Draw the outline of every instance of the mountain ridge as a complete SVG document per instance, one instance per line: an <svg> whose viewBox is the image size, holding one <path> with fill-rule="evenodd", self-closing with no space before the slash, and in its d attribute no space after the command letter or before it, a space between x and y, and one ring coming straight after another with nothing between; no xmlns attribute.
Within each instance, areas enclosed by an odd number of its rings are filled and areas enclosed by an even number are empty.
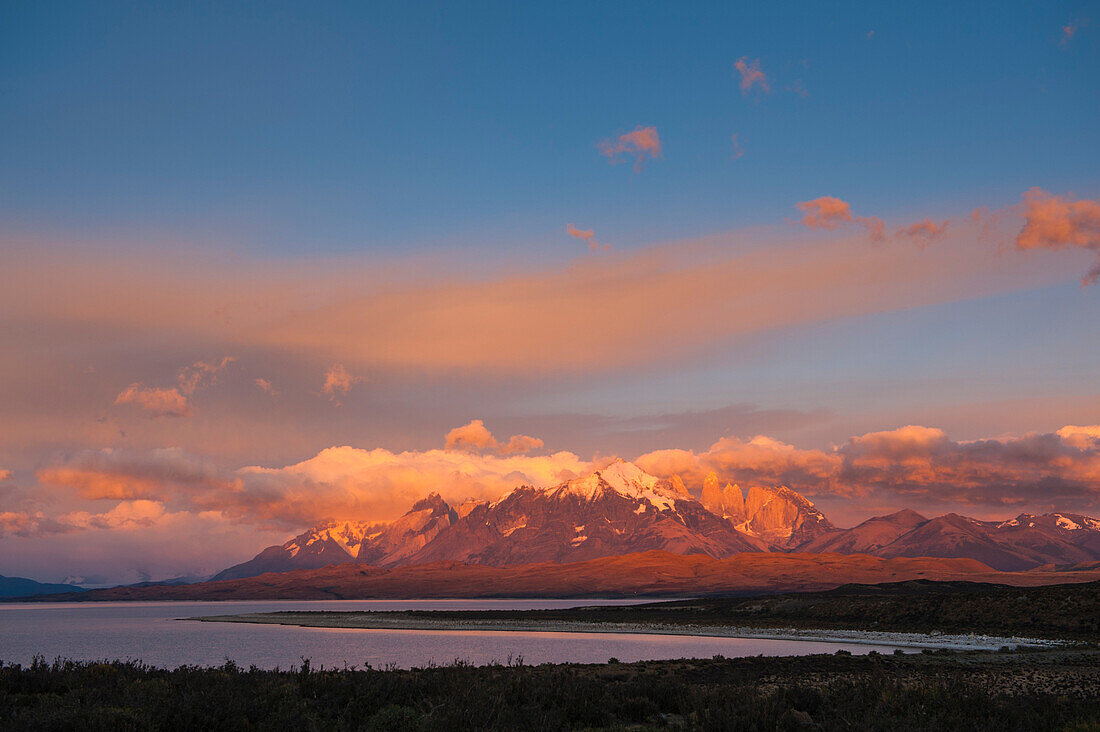
<svg viewBox="0 0 1100 732"><path fill-rule="evenodd" d="M1075 513L1023 514L1006 521L981 521L953 513L930 518L907 509L869 519L850 529L837 528L805 497L785 486L750 486L747 492L728 482L722 487L717 473L706 474L699 499L692 495L680 480L662 480L623 460L616 460L590 474L547 487L519 485L496 500L470 500L453 509L436 491L417 501L405 515L390 523L335 521L323 522L280 545L268 547L251 559L214 575L213 580L241 579L265 573L318 568L332 564L359 563L387 568L444 561L495 566L523 565L547 561L564 563L657 550L724 558L740 552L865 553L886 558L906 557L971 558L1002 571L1019 571L1046 565L1063 565L1100 560L1100 520Z"/></svg>

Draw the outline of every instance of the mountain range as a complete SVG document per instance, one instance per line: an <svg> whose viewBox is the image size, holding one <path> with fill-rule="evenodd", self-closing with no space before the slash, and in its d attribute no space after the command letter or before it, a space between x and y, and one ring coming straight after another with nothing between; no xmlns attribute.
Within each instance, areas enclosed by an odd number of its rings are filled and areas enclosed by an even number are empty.
<svg viewBox="0 0 1100 732"><path fill-rule="evenodd" d="M334 564L357 563L385 569L441 562L498 567L544 563L571 563L656 550L684 555L705 555L719 560L744 552L867 554L884 558L970 558L999 571L1022 571L1046 565L1069 565L1100 560L1100 519L1069 513L1023 514L1007 521L982 521L954 514L928 518L909 510L869 519L850 529L836 528L807 498L786 487L751 486L747 492L729 483L722 487L717 474L706 475L698 499L678 480L663 480L648 474L632 463L619 460L589 475L549 487L518 486L497 501L467 501L455 509L435 493L415 503L405 515L390 523L335 521L320 524L280 545L268 547L252 559L215 574L213 581L237 580L267 573L319 568Z"/></svg>
<svg viewBox="0 0 1100 732"><path fill-rule="evenodd" d="M934 558L883 558L860 554L820 554L769 552L744 552L720 559L704 554L676 554L657 550L567 563L549 562L503 566L440 561L387 568L349 562L317 568L265 574L247 578L191 584L142 587L126 586L92 590L68 596L49 596L35 599L71 601L229 600L298 599L302 600L511 597L615 597L752 594L829 589L851 583L872 584L918 580L985 582L1024 586L1100 581L1100 562L1016 572L999 572L975 560Z"/></svg>
<svg viewBox="0 0 1100 732"><path fill-rule="evenodd" d="M44 583L21 577L12 577L0 575L0 597L4 599L31 596L57 594L69 594L83 591L83 588L70 584Z"/></svg>

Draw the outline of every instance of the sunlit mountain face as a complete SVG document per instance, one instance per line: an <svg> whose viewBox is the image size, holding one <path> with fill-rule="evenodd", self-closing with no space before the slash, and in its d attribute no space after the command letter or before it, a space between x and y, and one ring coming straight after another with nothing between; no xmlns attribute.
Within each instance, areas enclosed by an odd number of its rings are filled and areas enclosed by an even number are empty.
<svg viewBox="0 0 1100 732"><path fill-rule="evenodd" d="M1095 561L1100 481L1100 193L1095 92L1100 86L1100 27L1087 11L1060 3L787 5L704 2L624 8L613 3L429 4L164 5L3 3L0 21L0 121L0 575L92 587L354 566L389 572L446 561L484 568L601 561L653 551L720 562L761 553L775 573L786 555L968 560L1010 572Z"/></svg>
<svg viewBox="0 0 1100 732"><path fill-rule="evenodd" d="M591 474L551 487L520 486L494 501L467 501L455 510L435 492L415 503L406 514L389 524L337 521L325 522L278 546L269 547L249 561L226 569L211 578L217 581L338 564L359 563L389 568L446 561L491 566L527 565L542 562L569 563L656 550L678 554L726 558L742 552L867 554L882 557L932 557L973 559L999 571L1022 571L1046 565L1077 565L1100 561L1100 520L1075 514L1022 515L1006 521L982 521L953 514L930 519L908 510L869 519L850 529L837 529L809 500L786 487L749 489L747 496L735 485L719 489L716 473L706 475L701 501L686 490L682 482L658 479L629 462L618 460Z"/></svg>

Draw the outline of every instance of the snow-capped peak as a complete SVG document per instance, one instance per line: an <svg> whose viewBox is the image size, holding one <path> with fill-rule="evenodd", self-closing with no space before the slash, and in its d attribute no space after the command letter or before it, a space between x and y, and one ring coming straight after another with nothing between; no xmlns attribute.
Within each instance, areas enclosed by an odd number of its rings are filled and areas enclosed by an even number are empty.
<svg viewBox="0 0 1100 732"><path fill-rule="evenodd" d="M370 531L378 526L364 522L348 521L342 522L330 522L316 526L304 533L286 542L283 547L293 558L303 549L319 542L332 542L353 558L358 554L359 546L367 536Z"/></svg>
<svg viewBox="0 0 1100 732"><path fill-rule="evenodd" d="M659 509L670 509L676 500L685 498L668 487L658 478L647 473L636 465L620 458L609 465L587 476L572 480L551 490L554 495L573 495L591 501L608 489L620 495L638 500L646 500Z"/></svg>
<svg viewBox="0 0 1100 732"><path fill-rule="evenodd" d="M621 459L617 460L597 472L612 488L621 493L628 493L639 490L651 490L659 483L659 479L647 473L633 463Z"/></svg>

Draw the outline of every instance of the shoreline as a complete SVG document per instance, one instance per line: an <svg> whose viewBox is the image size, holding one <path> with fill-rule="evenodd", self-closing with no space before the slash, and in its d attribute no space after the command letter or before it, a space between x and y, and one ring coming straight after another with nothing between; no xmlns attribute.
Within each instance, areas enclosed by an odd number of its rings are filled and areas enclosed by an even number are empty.
<svg viewBox="0 0 1100 732"><path fill-rule="evenodd" d="M625 634L659 635L800 641L900 647L904 648L995 651L1007 646L1014 650L1021 648L1052 648L1072 645L1070 641L1019 637L877 631L780 628L761 629L752 627L628 622L539 621L535 623L510 620L434 620L423 618L390 618L345 614L336 618L308 612L281 612L202 616L177 619L189 621L281 625L324 629L428 631L451 632L485 631L492 632Z"/></svg>

